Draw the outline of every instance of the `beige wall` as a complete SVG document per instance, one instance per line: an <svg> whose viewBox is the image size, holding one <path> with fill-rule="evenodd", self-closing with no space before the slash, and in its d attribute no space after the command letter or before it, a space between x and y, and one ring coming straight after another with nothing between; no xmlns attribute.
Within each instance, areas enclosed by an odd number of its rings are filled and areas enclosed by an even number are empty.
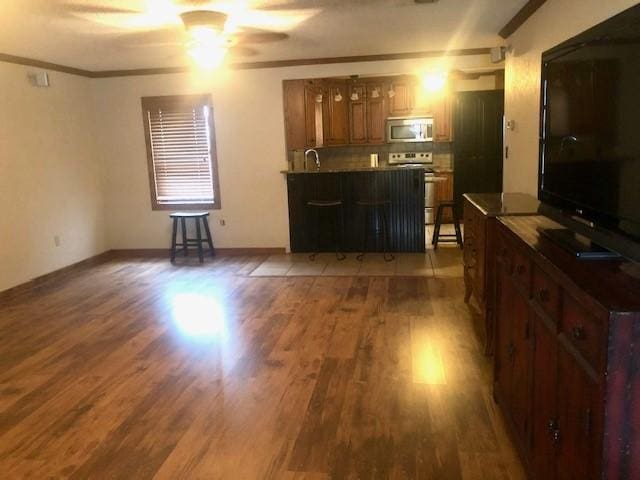
<svg viewBox="0 0 640 480"><path fill-rule="evenodd" d="M515 131L506 131L505 144L509 146L509 158L504 160L504 190L509 192L522 191L537 195L540 70L541 53L546 50L606 19L636 4L637 0L548 0L507 42L514 50L507 56L505 86L505 119L515 121Z"/></svg>
<svg viewBox="0 0 640 480"><path fill-rule="evenodd" d="M256 70L238 70L203 78L184 74L95 80L96 110L99 127L98 141L105 169L106 203L106 218L109 247L118 249L159 248L169 246L170 228L167 212L153 212L151 208L140 100L141 96L210 92L213 98L222 204L222 209L212 213L211 224L216 245L220 247L289 247L286 183L279 171L286 168L282 90L282 79L346 75L356 73L364 75L416 72L422 69L488 67L488 55L451 58L446 65L440 65L440 60L380 62ZM225 219L226 227L219 224L220 219Z"/></svg>
<svg viewBox="0 0 640 480"><path fill-rule="evenodd" d="M35 88L29 84L27 74L35 69L0 62L0 203L2 210L0 217L0 291L99 253L105 250L100 165L96 154L91 127L94 119L91 109L91 81L80 77L58 73L50 73L51 86L47 88ZM56 234L62 239L59 248L53 244Z"/></svg>

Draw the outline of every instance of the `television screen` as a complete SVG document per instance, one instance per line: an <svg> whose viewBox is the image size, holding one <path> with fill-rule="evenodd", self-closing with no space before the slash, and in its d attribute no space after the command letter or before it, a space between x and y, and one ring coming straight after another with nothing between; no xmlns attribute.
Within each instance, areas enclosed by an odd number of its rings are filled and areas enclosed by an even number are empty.
<svg viewBox="0 0 640 480"><path fill-rule="evenodd" d="M602 24L571 41L543 54L541 134L540 199L592 222L600 227L618 232L635 240L640 239L640 9L634 8L627 12L625 17L616 17L612 22Z"/></svg>

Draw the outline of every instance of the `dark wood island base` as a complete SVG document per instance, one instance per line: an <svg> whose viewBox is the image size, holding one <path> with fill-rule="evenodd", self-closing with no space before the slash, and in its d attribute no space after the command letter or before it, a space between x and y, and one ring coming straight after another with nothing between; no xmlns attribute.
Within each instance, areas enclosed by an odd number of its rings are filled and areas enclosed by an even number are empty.
<svg viewBox="0 0 640 480"><path fill-rule="evenodd" d="M419 167L382 167L353 170L342 170L285 172L287 180L289 213L290 246L292 252L331 252L335 250L334 228L329 218L317 215L309 207L309 202L322 201L341 201L339 242L342 252L425 252L424 180L425 170ZM362 205L374 203L381 203L375 210ZM384 231L388 232L386 249L383 236Z"/></svg>

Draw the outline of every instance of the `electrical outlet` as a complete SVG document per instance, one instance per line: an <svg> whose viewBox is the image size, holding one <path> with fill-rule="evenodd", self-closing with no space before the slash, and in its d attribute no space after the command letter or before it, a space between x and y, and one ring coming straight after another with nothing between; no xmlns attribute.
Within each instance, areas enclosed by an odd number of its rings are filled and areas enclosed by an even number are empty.
<svg viewBox="0 0 640 480"><path fill-rule="evenodd" d="M219 222L219 223L221 226L225 226L226 225L226 221L224 219L220 219Z"/></svg>
<svg viewBox="0 0 640 480"><path fill-rule="evenodd" d="M59 235L55 235L53 239L54 240L54 244L56 247L60 247L61 243L61 239Z"/></svg>

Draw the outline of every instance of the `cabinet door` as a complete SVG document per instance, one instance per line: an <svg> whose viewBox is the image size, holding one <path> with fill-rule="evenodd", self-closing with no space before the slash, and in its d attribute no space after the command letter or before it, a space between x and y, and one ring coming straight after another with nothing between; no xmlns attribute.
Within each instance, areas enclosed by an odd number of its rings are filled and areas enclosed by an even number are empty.
<svg viewBox="0 0 640 480"><path fill-rule="evenodd" d="M450 96L445 94L438 98L434 103L433 113L434 117L434 142L450 142L452 139L452 113L451 100Z"/></svg>
<svg viewBox="0 0 640 480"><path fill-rule="evenodd" d="M323 103L324 144L328 145L345 145L349 143L348 120L348 98L346 88L346 83L342 82L336 83L332 82L327 84L324 90Z"/></svg>
<svg viewBox="0 0 640 480"><path fill-rule="evenodd" d="M323 121L323 100L324 96L321 86L313 81L306 81L304 88L305 117L304 119L305 139L306 147L322 146L324 142Z"/></svg>
<svg viewBox="0 0 640 480"><path fill-rule="evenodd" d="M530 339L530 311L528 299L516 289L511 282L513 296L511 304L510 321L512 325L511 330L511 339L513 347L513 371L510 395L510 411L517 431L523 444L528 443L530 427L530 402L531 390L530 386L531 376L531 355L532 351Z"/></svg>
<svg viewBox="0 0 640 480"><path fill-rule="evenodd" d="M367 87L366 97L367 101L367 141L371 144L384 144L386 140L385 124L387 116L387 109L386 92L383 84L369 84Z"/></svg>
<svg viewBox="0 0 640 480"><path fill-rule="evenodd" d="M440 202L452 200L454 196L454 181L452 172L441 172L436 175L447 179L444 181L436 182L435 201L435 208L437 208ZM443 212L442 223L451 223L453 220L451 209L447 209Z"/></svg>
<svg viewBox="0 0 640 480"><path fill-rule="evenodd" d="M284 80L283 85L285 132L286 146L288 150L293 150L304 149L307 144L306 140L305 115L305 91L304 80Z"/></svg>
<svg viewBox="0 0 640 480"><path fill-rule="evenodd" d="M531 461L534 477L547 480L553 480L555 473L556 447L554 438L558 424L556 405L557 397L557 341L555 325L551 325L534 313L533 322L532 400L531 451Z"/></svg>
<svg viewBox="0 0 640 480"><path fill-rule="evenodd" d="M390 116L403 116L410 115L413 111L415 99L415 81L405 78L401 78L396 80L392 81L390 87L394 94L389 101Z"/></svg>
<svg viewBox="0 0 640 480"><path fill-rule="evenodd" d="M558 429L556 442L558 447L557 478L564 480L594 480L599 477L600 470L599 453L601 449L599 438L600 413L597 408L599 395L598 385L564 346L560 346L558 353Z"/></svg>
<svg viewBox="0 0 640 480"><path fill-rule="evenodd" d="M494 388L495 392L502 402L508 403L502 407L505 411L509 408L508 404L510 399L511 381L513 372L512 363L513 351L512 353L511 330L512 325L510 319L511 305L514 294L514 290L511 284L510 275L503 264L498 264L496 290L496 302L497 306L496 310L495 341Z"/></svg>
<svg viewBox="0 0 640 480"><path fill-rule="evenodd" d="M530 325L528 300L517 290L509 272L504 267L500 267L498 274L498 312L496 324L497 331L495 380L499 395L505 403L504 410L508 413L517 433L519 441L524 445L529 433L531 350L529 335Z"/></svg>
<svg viewBox="0 0 640 480"><path fill-rule="evenodd" d="M366 87L361 84L350 85L349 92L349 139L351 144L362 144L367 143L367 122Z"/></svg>

